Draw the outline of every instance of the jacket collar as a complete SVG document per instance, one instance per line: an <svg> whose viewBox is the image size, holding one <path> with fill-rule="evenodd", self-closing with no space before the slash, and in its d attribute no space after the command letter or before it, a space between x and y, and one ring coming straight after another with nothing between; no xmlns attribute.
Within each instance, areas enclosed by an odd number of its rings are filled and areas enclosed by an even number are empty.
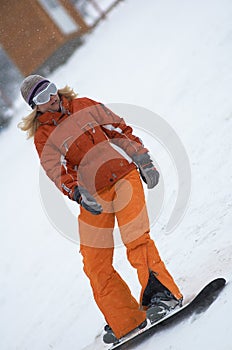
<svg viewBox="0 0 232 350"><path fill-rule="evenodd" d="M72 113L71 102L72 101L68 101L64 96L61 96L60 111L56 112L47 111L47 112L40 114L42 113L38 112L37 117L37 118L40 123L40 125L47 124L54 125L58 125L66 114L66 117Z"/></svg>

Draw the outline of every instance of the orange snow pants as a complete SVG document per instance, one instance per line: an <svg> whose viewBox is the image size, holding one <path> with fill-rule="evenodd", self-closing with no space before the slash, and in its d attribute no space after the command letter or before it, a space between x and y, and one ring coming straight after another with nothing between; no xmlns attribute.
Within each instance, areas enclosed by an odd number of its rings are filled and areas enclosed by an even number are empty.
<svg viewBox="0 0 232 350"><path fill-rule="evenodd" d="M103 208L103 213L99 215L93 215L82 208L78 219L79 223L79 230L81 246L80 250L83 257L84 270L90 281L96 303L103 314L107 322L113 330L117 338L119 338L126 334L143 322L146 317L146 313L132 295L130 289L113 266L113 262L114 240L113 233L116 217L122 241L126 247L128 260L133 267L137 269L138 278L142 288L141 291L140 302L142 299L143 293L147 285L150 271L155 272L155 276L164 286L170 290L177 299L180 299L182 296L172 277L168 272L160 258L159 254L155 245L149 234L149 223L142 184L137 170L133 170L127 176L120 180L113 186L96 195L96 200L102 204Z"/></svg>

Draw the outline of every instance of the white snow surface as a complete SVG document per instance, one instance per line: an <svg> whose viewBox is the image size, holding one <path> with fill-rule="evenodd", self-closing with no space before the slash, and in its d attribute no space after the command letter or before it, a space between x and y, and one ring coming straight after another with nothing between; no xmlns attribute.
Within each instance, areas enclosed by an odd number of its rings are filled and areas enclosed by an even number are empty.
<svg viewBox="0 0 232 350"><path fill-rule="evenodd" d="M168 200L175 196L174 177L166 175L167 188L166 201L158 222L152 228L151 233L167 266L187 300L212 278L222 276L229 282L217 300L207 311L196 318L190 318L149 338L135 349L184 350L232 350L232 343L230 334L232 319L232 287L230 282L232 269L232 214L232 97L232 0L146 0L128 0L121 3L92 34L86 37L85 45L76 51L66 64L62 66L49 76L58 86L70 85L81 95L106 103L126 103L146 108L159 114L172 126L182 141L188 154L192 172L192 191L187 211L179 226L169 235L165 234L165 225L170 214L166 207ZM99 349L99 335L105 322L93 299L89 283L82 269L82 261L78 246L58 233L48 219L41 205L38 179L39 161L32 141L25 140L25 136L16 126L19 120L31 110L19 97L15 104L15 117L10 127L0 135L1 192L0 297L0 350L64 350ZM129 266L123 246L115 249L115 266L129 284L134 295L138 298L139 287L135 271Z"/></svg>

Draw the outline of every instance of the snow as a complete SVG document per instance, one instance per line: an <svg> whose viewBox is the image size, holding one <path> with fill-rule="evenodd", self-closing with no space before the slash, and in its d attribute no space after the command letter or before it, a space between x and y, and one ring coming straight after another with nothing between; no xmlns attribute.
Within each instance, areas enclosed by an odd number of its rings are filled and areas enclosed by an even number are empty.
<svg viewBox="0 0 232 350"><path fill-rule="evenodd" d="M200 349L227 350L232 349L230 336L232 307L231 294L232 241L231 237L232 181L231 169L232 161L231 133L232 129L232 28L231 24L232 4L230 0L208 0L202 1L162 0L128 0L121 3L86 39L85 45L75 52L68 62L55 71L50 77L59 86L70 85L81 94L116 107L114 103L133 105L145 108L159 114L173 128L185 147L191 166L192 176L190 200L184 218L169 235L165 230L178 188L176 172L170 159L162 145L156 143L156 158L161 168L165 187L165 196L161 213L151 233L168 268L175 278L187 300L212 278L222 276L227 279L228 284L215 303L201 316L187 319L179 325L162 331L151 338L135 349L190 350ZM104 320L94 303L89 284L82 270L82 263L78 245L59 234L44 212L40 197L39 178L39 162L31 141L25 140L25 135L16 128L18 121L30 110L19 97L15 104L15 117L10 127L1 134L0 143L1 185L0 306L0 348L4 350L51 350L96 349ZM130 286L135 296L140 293L135 271L127 264L124 247L118 246L115 250L115 265ZM144 142L151 143L147 133ZM78 215L78 207L71 208Z"/></svg>

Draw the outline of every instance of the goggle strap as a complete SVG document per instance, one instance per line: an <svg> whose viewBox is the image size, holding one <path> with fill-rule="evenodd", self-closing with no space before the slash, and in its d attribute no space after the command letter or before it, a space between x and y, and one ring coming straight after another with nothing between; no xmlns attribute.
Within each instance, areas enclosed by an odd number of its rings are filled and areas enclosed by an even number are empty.
<svg viewBox="0 0 232 350"><path fill-rule="evenodd" d="M41 81L35 86L30 95L30 97L28 103L31 107L31 103L33 102L33 98L35 97L36 93L37 90L44 84L48 82L49 83L51 82L48 80L43 80Z"/></svg>

